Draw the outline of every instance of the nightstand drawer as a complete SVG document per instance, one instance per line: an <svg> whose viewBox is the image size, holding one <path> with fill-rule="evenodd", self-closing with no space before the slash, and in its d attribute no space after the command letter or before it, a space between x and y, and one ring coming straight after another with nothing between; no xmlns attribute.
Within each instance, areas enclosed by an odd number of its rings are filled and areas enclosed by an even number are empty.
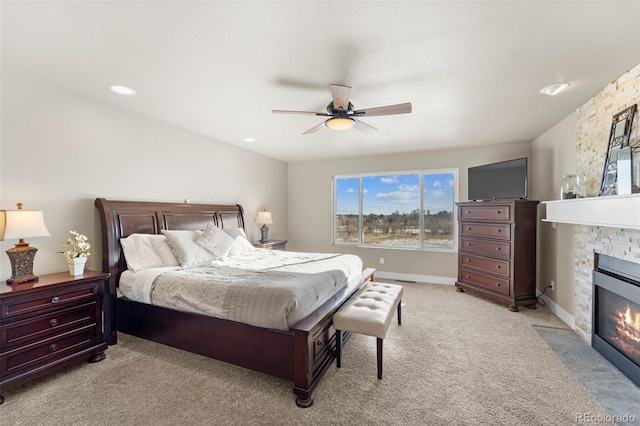
<svg viewBox="0 0 640 426"><path fill-rule="evenodd" d="M63 333L83 325L95 323L96 319L96 302L94 301L77 307L61 310L45 315L0 326L0 352L6 352L12 348L19 345L24 345L53 336L54 335Z"/></svg>
<svg viewBox="0 0 640 426"><path fill-rule="evenodd" d="M460 258L460 265L465 268L473 268L485 272L502 276L508 278L510 274L510 262L467 255L462 254Z"/></svg>
<svg viewBox="0 0 640 426"><path fill-rule="evenodd" d="M65 308L73 304L83 303L82 302L96 299L99 287L99 283L90 283L81 287L77 286L53 292L22 298L16 298L8 300L1 305L1 309L0 316L2 319L17 318L22 315L27 315L37 313L43 313Z"/></svg>
<svg viewBox="0 0 640 426"><path fill-rule="evenodd" d="M30 370L45 366L90 347L96 344L96 325L94 324L44 341L35 345L30 345L19 350L10 351L0 356L0 373L3 381L23 371Z"/></svg>

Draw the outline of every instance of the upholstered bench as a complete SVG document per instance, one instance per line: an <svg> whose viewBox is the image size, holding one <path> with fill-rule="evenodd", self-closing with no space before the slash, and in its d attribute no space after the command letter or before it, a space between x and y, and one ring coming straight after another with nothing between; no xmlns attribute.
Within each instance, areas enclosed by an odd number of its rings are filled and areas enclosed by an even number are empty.
<svg viewBox="0 0 640 426"><path fill-rule="evenodd" d="M377 361L378 379L382 379L383 342L392 319L394 311L397 307L398 324L401 325L401 302L403 291L403 286L385 283L370 282L363 287L346 302L333 317L333 326L336 331L337 359L337 367L341 368L342 346L342 331L348 331L377 337Z"/></svg>

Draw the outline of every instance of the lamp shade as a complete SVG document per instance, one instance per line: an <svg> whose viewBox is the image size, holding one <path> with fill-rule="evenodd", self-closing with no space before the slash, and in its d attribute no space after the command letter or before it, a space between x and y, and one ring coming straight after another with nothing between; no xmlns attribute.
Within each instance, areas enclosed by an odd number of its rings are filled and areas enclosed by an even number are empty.
<svg viewBox="0 0 640 426"><path fill-rule="evenodd" d="M44 222L42 211L14 210L9 210L5 212L4 225L4 234L2 239L6 240L15 239L21 239L35 237L46 237L51 236Z"/></svg>
<svg viewBox="0 0 640 426"><path fill-rule="evenodd" d="M255 222L261 224L273 224L272 219L271 212L267 212L266 209L264 211L258 212Z"/></svg>

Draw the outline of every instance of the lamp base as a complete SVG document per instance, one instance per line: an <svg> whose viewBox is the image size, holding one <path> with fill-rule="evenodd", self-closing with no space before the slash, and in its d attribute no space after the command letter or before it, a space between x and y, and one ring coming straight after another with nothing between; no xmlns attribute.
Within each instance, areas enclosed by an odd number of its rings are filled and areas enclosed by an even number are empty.
<svg viewBox="0 0 640 426"><path fill-rule="evenodd" d="M266 225L267 224L262 224L264 225L260 228L261 232L261 237L260 242L264 244L265 243L269 241L268 237L268 233L269 229Z"/></svg>
<svg viewBox="0 0 640 426"><path fill-rule="evenodd" d="M6 280L6 283L9 285L22 283L27 282L37 282L39 281L39 277L32 274L30 275L26 275L18 277L12 277Z"/></svg>
<svg viewBox="0 0 640 426"><path fill-rule="evenodd" d="M38 277L33 274L33 262L37 249L21 241L12 248L6 251L11 264L12 277L6 280L6 284L14 284L32 281L38 281Z"/></svg>

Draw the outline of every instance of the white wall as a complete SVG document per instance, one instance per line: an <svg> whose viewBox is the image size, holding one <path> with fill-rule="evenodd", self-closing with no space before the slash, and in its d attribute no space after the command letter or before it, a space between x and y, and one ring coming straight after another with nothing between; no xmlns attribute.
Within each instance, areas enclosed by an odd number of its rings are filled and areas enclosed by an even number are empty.
<svg viewBox="0 0 640 426"><path fill-rule="evenodd" d="M2 98L1 103L0 209L15 209L16 202L23 202L25 209L43 210L45 222L53 238L35 238L28 242L39 249L34 262L35 275L67 270L65 259L59 253L70 229L86 234L93 245L93 252L88 265L89 269L101 270L101 233L98 213L94 206L94 198L180 202L188 198L195 203L238 203L244 206L247 232L250 238L259 239L259 227L252 221L258 211L267 208L272 211L275 223L270 227L270 238L287 238L287 164L141 115L75 95L3 67L1 81ZM11 275L8 257L3 254L0 261L0 281ZM11 247L15 241L3 241L0 245L3 251Z"/></svg>
<svg viewBox="0 0 640 426"><path fill-rule="evenodd" d="M402 274L425 276L434 281L431 277L444 278L443 282L453 282L457 276L457 252L452 252L352 247L332 244L332 177L338 175L364 173L376 173L439 169L457 168L459 180L459 200L467 201L467 168L471 166L529 156L530 152L530 143L509 144L450 150L427 151L389 155L384 155L289 163L289 211L289 242L288 249L299 251L352 253L362 257L365 267L374 267L395 277L403 278ZM385 258L384 266L379 263L380 256Z"/></svg>

